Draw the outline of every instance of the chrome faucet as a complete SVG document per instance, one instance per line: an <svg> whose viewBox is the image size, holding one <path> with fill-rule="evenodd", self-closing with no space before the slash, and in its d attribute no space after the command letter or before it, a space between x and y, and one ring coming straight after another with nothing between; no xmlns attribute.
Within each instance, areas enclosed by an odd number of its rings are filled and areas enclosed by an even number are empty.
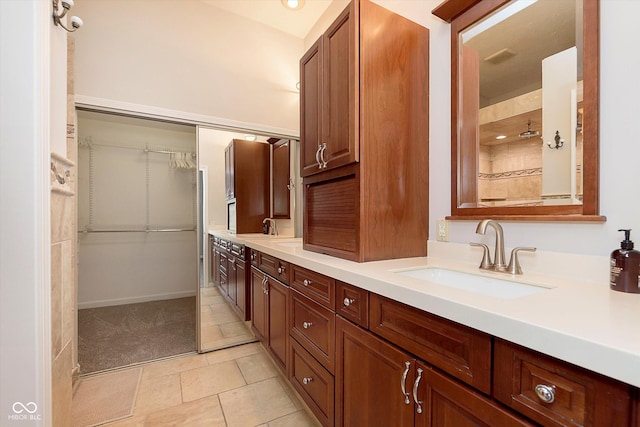
<svg viewBox="0 0 640 427"><path fill-rule="evenodd" d="M270 233L268 234L274 235L278 235L277 226L275 219L271 218L266 218L263 220L263 224L265 224L267 222L271 223L270 224Z"/></svg>
<svg viewBox="0 0 640 427"><path fill-rule="evenodd" d="M504 243L504 236L502 226L497 221L486 219L479 223L476 229L476 233L484 235L487 227L489 225L493 227L496 235L495 244L494 263L482 268L498 271L507 271L507 266L505 262Z"/></svg>
<svg viewBox="0 0 640 427"><path fill-rule="evenodd" d="M479 246L483 248L483 258L479 267L481 269L490 270L518 275L524 274L523 273L517 257L519 251L525 251L536 252L536 247L517 247L512 250L510 260L508 265L505 264L504 241L504 235L502 227L497 221L486 219L480 222L476 229L476 233L484 235L488 225L493 227L496 234L494 262L491 261L488 246L478 243L471 243L472 246Z"/></svg>

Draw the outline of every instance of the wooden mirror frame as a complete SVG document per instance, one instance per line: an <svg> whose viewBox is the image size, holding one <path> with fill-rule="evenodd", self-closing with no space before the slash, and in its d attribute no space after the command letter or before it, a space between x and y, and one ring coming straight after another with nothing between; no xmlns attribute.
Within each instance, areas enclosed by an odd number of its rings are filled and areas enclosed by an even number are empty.
<svg viewBox="0 0 640 427"><path fill-rule="evenodd" d="M459 148L463 128L464 106L460 99L461 95L459 83L459 36L460 32L477 22L510 0L446 0L431 12L451 24L451 197L451 215L446 219L453 220L474 220L488 218L506 220L603 222L607 219L599 214L599 17L599 0L583 0L583 80L584 84L583 105L584 109L583 124L583 199L581 205L480 207L460 207L459 199L465 187L477 186L477 171L459 168L459 157L464 153Z"/></svg>

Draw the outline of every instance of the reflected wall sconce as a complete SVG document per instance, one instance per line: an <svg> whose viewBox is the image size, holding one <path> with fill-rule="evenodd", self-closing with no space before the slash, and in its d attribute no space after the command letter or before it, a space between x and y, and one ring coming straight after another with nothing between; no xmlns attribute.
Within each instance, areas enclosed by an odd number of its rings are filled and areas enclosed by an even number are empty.
<svg viewBox="0 0 640 427"><path fill-rule="evenodd" d="M70 19L71 28L66 27L62 22L62 18L65 17L68 12L74 5L73 0L53 0L53 16L54 24L58 25L64 29L68 32L74 32L83 25L82 19L76 16L71 16ZM59 7L60 3L62 7L62 11L59 11Z"/></svg>
<svg viewBox="0 0 640 427"><path fill-rule="evenodd" d="M560 138L559 131L556 131L554 139L555 143L555 146L552 142L548 142L547 144L550 149L560 149L564 144L564 139Z"/></svg>

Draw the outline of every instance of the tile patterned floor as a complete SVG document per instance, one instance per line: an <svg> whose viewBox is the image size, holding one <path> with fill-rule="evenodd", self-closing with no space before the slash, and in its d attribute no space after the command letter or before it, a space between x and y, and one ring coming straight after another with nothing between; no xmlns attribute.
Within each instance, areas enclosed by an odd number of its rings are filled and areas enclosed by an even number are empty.
<svg viewBox="0 0 640 427"><path fill-rule="evenodd" d="M255 337L251 331L247 323L240 320L229 304L221 294L218 287L211 287L201 288L200 293L200 317L202 348L208 350L222 348L240 343L243 343L255 340Z"/></svg>
<svg viewBox="0 0 640 427"><path fill-rule="evenodd" d="M318 422L309 414L259 343L252 343L203 354L175 358L144 365L133 417L105 425L123 427L162 426L255 427L318 427ZM108 405L108 402L96 402L96 405Z"/></svg>

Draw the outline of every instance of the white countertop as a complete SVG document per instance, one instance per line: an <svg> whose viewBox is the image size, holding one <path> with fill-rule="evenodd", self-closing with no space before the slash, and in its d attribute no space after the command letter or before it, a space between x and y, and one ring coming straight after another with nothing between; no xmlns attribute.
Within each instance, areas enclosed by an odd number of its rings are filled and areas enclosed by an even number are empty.
<svg viewBox="0 0 640 427"><path fill-rule="evenodd" d="M518 281L541 284L550 288L543 292L511 299L503 299L479 294L397 274L393 270L430 266L478 274L477 265L431 256L362 263L358 263L308 251L302 250L302 239L260 235L232 235L225 232L212 230L211 234L237 242L295 264L487 333L541 352L638 387L640 387L640 294L628 294L610 290L607 283L596 283L585 280L574 280L563 277L529 273L521 256L525 274L513 278ZM606 261L587 259L580 271L592 269L599 273L585 272L599 278L607 278ZM482 273L500 279L510 279L514 277L500 273ZM536 254L527 259L545 259L544 255Z"/></svg>

